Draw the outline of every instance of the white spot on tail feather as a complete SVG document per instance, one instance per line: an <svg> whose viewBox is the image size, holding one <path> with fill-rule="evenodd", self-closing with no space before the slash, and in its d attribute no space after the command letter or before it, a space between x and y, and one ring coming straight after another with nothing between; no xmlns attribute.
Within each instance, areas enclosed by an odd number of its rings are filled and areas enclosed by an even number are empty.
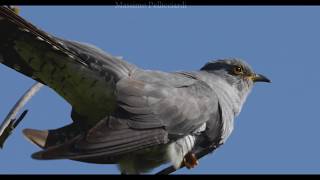
<svg viewBox="0 0 320 180"><path fill-rule="evenodd" d="M69 57L73 59L76 58L72 55L68 54Z"/></svg>
<svg viewBox="0 0 320 180"><path fill-rule="evenodd" d="M44 39L39 36L36 37L36 38L41 41L44 41Z"/></svg>
<svg viewBox="0 0 320 180"><path fill-rule="evenodd" d="M23 28L19 28L20 31L29 32L31 32L27 29Z"/></svg>
<svg viewBox="0 0 320 180"><path fill-rule="evenodd" d="M64 45L61 41L57 41L57 43L61 44L59 45Z"/></svg>
<svg viewBox="0 0 320 180"><path fill-rule="evenodd" d="M52 48L56 50L60 50L59 49L58 47L53 45Z"/></svg>

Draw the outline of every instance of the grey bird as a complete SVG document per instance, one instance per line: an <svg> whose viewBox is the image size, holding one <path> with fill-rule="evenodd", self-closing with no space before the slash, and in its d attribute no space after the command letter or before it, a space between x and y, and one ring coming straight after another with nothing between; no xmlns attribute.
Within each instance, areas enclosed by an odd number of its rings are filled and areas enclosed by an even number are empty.
<svg viewBox="0 0 320 180"><path fill-rule="evenodd" d="M243 105L255 82L271 82L265 76L255 73L251 67L242 60L232 58L207 62L200 70L187 72L167 72L144 70L119 58L110 55L91 45L67 40L53 36L41 30L6 8L0 6L0 62L9 67L50 87L67 101L72 107L71 117L72 123L58 129L50 130L41 130L27 129L23 131L27 138L43 150L32 155L33 158L45 160L54 159L67 159L91 163L110 164L119 164L120 172L128 174L145 173L165 163L172 163L176 169L183 164L189 168L196 166L198 162L194 155L195 151L213 144L221 144L226 141L233 129L235 117L239 114Z"/></svg>

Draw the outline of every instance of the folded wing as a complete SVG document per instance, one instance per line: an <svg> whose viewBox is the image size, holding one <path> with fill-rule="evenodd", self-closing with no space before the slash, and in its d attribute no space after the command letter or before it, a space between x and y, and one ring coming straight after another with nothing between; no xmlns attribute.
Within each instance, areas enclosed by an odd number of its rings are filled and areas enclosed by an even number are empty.
<svg viewBox="0 0 320 180"><path fill-rule="evenodd" d="M111 115L102 120L93 128L88 132L57 146L48 148L43 151L36 153L33 157L40 159L55 159L64 158L82 161L98 163L113 163L115 158L125 154L152 147L169 143L192 133L217 113L218 109L218 102L209 100L214 94L206 84L198 80L194 80L194 83L185 86L173 87L163 86L159 84L150 84L137 80L128 78L120 80L117 84L116 93L118 106L116 111Z"/></svg>

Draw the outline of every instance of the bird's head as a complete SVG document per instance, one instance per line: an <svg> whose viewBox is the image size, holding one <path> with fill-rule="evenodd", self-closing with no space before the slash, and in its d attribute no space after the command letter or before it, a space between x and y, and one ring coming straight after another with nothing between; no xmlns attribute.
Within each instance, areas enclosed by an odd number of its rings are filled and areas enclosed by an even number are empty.
<svg viewBox="0 0 320 180"><path fill-rule="evenodd" d="M256 82L266 82L270 83L271 82L268 78L263 75L255 73L249 64L239 59L222 59L224 60L219 60L211 61L204 65L201 69L202 71L206 71L220 77L230 84L231 86L236 88L239 92L242 97L242 95L246 96L250 91L253 86Z"/></svg>

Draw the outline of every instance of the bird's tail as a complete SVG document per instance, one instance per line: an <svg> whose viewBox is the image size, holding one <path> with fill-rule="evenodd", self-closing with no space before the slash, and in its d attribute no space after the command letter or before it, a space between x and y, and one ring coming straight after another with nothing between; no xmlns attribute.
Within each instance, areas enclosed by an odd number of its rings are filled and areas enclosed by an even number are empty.
<svg viewBox="0 0 320 180"><path fill-rule="evenodd" d="M37 81L50 87L71 104L75 111L83 116L90 117L89 121L95 123L96 120L104 117L107 113L112 111L114 107L110 107L110 101L114 101L114 91L116 82L121 79L130 75L136 68L136 67L120 59L114 57L91 45L70 41L55 37L39 29L18 15L13 11L6 7L0 5L0 63L1 63Z"/></svg>
<svg viewBox="0 0 320 180"><path fill-rule="evenodd" d="M23 21L16 13L16 12L9 8L4 6L0 6L0 62L8 67L13 69L21 73L38 81L43 83L41 80L33 75L34 71L28 64L28 63L23 60L17 52L17 49L15 49L15 39L25 33L29 33L29 30L23 26L21 22Z"/></svg>
<svg viewBox="0 0 320 180"><path fill-rule="evenodd" d="M12 10L4 6L0 6L0 63L4 64L9 67L27 76L37 80L41 80L34 76L34 71L41 71L43 67L48 65L44 61L54 61L55 65L63 68L66 63L71 63L83 66L95 71L102 71L97 73L103 74L104 71L108 71L107 76L113 76L114 79L118 79L122 76L125 76L129 74L131 70L136 68L135 66L115 57L110 56L99 49L93 46L86 44L68 41L53 36L39 29L18 15ZM69 62L60 62L56 59L67 59ZM106 69L96 68L97 64L102 66Z"/></svg>
<svg viewBox="0 0 320 180"><path fill-rule="evenodd" d="M49 61L51 52L51 59L60 59L56 57L68 57L68 59L74 62L86 65L81 59L77 58L75 54L67 49L61 44L53 37L47 33L39 29L21 17L17 14L13 10L9 8L4 6L0 6L0 63L1 63L25 75L45 84L47 84L42 81L47 81L41 78L35 74L38 73L42 73L43 68L49 63L59 63L54 65L62 68L65 64L57 62L56 60ZM44 76L49 76L47 75L41 75Z"/></svg>

